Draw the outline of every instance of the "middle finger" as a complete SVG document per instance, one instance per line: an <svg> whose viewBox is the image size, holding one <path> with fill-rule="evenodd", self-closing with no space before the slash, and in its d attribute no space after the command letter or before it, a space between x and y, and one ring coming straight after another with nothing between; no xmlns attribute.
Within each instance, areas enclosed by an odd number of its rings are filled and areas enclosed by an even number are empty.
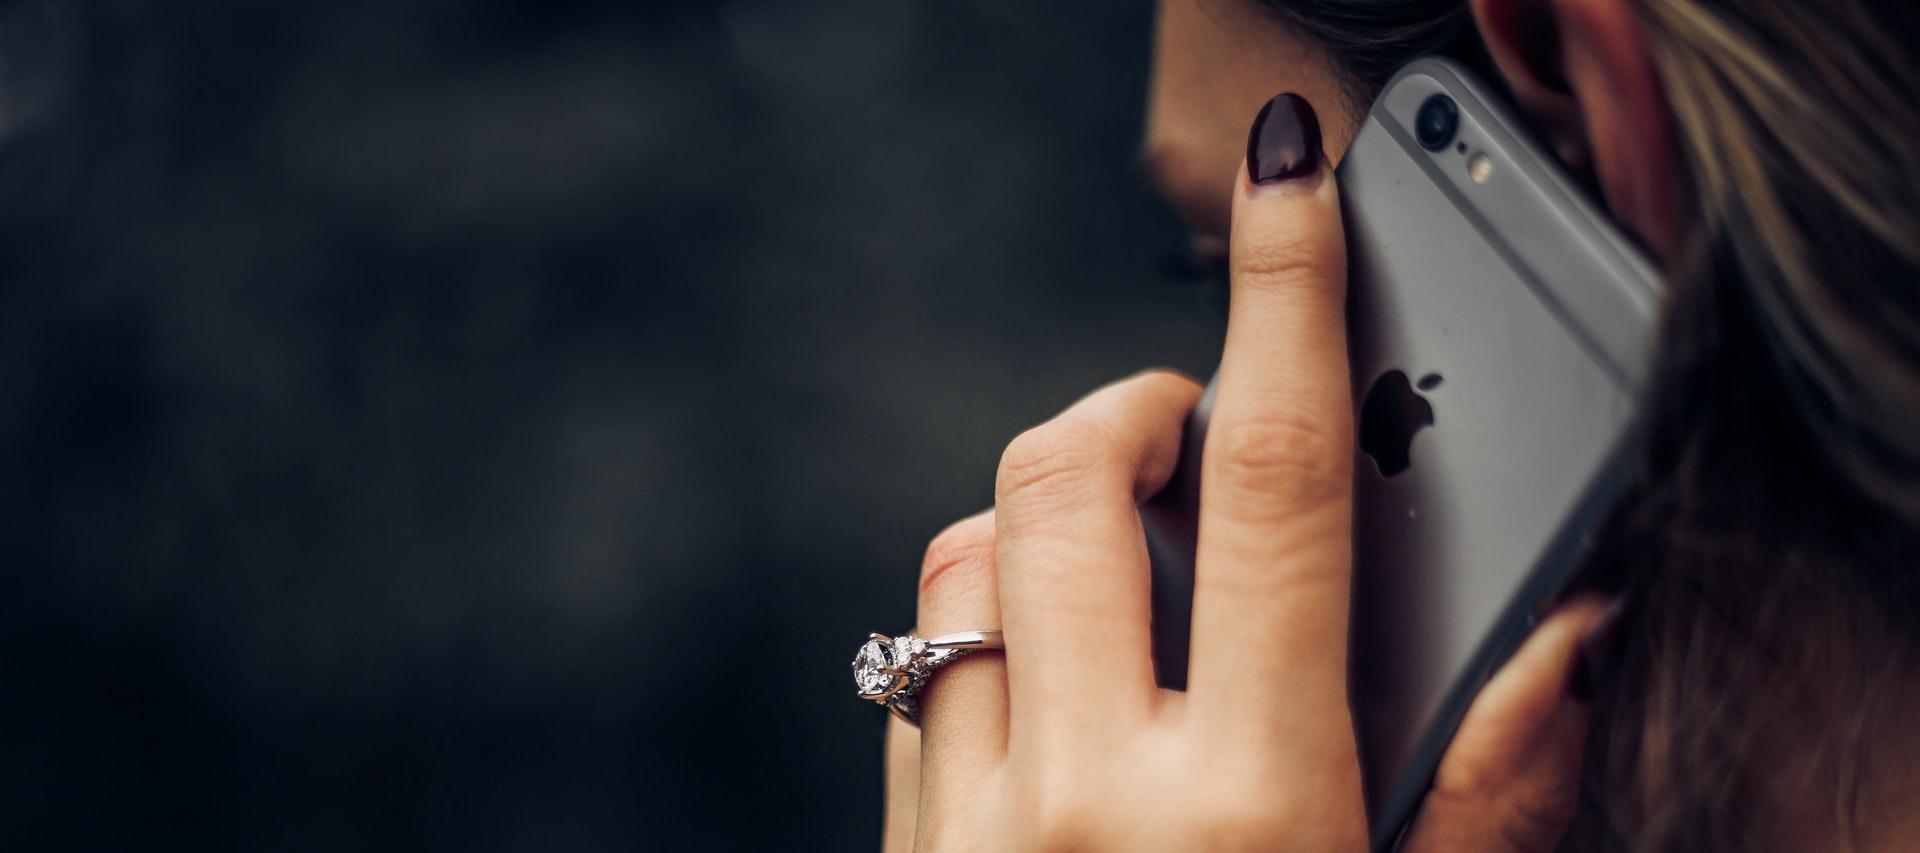
<svg viewBox="0 0 1920 853"><path fill-rule="evenodd" d="M1156 689L1151 658L1149 568L1138 504L1165 484L1174 467L1184 419L1202 392L1197 382L1170 372L1152 371L1101 388L1052 420L1016 438L1002 461L996 486L997 560L1007 660L1013 751L1026 739L1065 743L1140 721L1150 710Z"/></svg>

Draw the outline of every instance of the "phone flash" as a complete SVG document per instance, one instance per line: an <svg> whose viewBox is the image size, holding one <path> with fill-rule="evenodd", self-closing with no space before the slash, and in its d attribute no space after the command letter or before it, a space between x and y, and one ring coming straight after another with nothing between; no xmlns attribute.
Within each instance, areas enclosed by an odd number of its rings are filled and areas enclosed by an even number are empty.
<svg viewBox="0 0 1920 853"><path fill-rule="evenodd" d="M1469 160L1467 166L1468 175L1476 183L1485 184L1490 177L1492 170L1492 164L1490 159L1484 152L1474 154Z"/></svg>

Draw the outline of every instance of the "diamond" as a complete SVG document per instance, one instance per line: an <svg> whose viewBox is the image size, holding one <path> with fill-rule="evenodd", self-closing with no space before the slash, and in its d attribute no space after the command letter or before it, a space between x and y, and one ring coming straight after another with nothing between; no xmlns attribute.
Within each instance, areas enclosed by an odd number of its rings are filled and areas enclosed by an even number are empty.
<svg viewBox="0 0 1920 853"><path fill-rule="evenodd" d="M894 666L894 661L890 660L891 643L881 638L872 638L860 648L853 662L853 675L858 691L864 695L878 695L886 692L896 684L899 677L882 671L884 667Z"/></svg>
<svg viewBox="0 0 1920 853"><path fill-rule="evenodd" d="M908 636L894 639L894 665L898 668L905 670L911 670L916 658L924 655L927 650L928 641L916 637Z"/></svg>

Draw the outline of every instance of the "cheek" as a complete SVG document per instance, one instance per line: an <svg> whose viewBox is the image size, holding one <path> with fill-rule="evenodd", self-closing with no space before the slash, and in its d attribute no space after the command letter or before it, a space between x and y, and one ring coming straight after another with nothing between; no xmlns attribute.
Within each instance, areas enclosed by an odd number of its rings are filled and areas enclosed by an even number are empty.
<svg viewBox="0 0 1920 853"><path fill-rule="evenodd" d="M1163 199L1176 208L1188 225L1197 233L1224 236L1230 221L1232 194L1244 156L1244 140L1234 140L1227 134L1201 132L1202 123L1156 110L1150 122L1142 154L1142 164L1147 176Z"/></svg>
<svg viewBox="0 0 1920 853"><path fill-rule="evenodd" d="M1276 21L1253 0L1161 0L1143 156L1148 173L1158 189L1198 232L1224 237L1229 222L1233 189L1242 165L1250 123L1262 105L1275 94L1291 90L1305 96L1319 113L1328 157L1337 162L1355 131L1355 122L1329 58Z"/></svg>
<svg viewBox="0 0 1920 853"><path fill-rule="evenodd" d="M1236 103L1253 97L1235 90L1235 81L1225 72L1240 60L1223 54L1234 42L1200 5L1200 0L1162 0L1157 31L1142 163L1159 192L1200 232L1224 234L1229 217L1232 187L1243 150L1246 126L1255 112L1237 109ZM1249 109L1256 111L1266 96L1258 96ZM1224 0L1205 0L1211 6L1221 6Z"/></svg>

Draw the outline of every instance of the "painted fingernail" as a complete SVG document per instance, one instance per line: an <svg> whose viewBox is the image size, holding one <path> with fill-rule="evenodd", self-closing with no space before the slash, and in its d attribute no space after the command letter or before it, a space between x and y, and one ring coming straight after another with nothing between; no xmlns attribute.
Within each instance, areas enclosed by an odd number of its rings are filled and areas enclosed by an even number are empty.
<svg viewBox="0 0 1920 853"><path fill-rule="evenodd" d="M1293 93L1284 93L1274 97L1261 109L1252 126L1248 143L1247 162L1250 176L1255 183L1264 184L1312 175L1317 170L1322 156L1320 127L1314 110L1307 100Z"/></svg>
<svg viewBox="0 0 1920 853"><path fill-rule="evenodd" d="M1625 598L1616 598L1583 634L1579 641L1577 655L1568 686L1570 694L1579 702L1590 702L1619 666L1624 653L1621 628L1625 606Z"/></svg>

